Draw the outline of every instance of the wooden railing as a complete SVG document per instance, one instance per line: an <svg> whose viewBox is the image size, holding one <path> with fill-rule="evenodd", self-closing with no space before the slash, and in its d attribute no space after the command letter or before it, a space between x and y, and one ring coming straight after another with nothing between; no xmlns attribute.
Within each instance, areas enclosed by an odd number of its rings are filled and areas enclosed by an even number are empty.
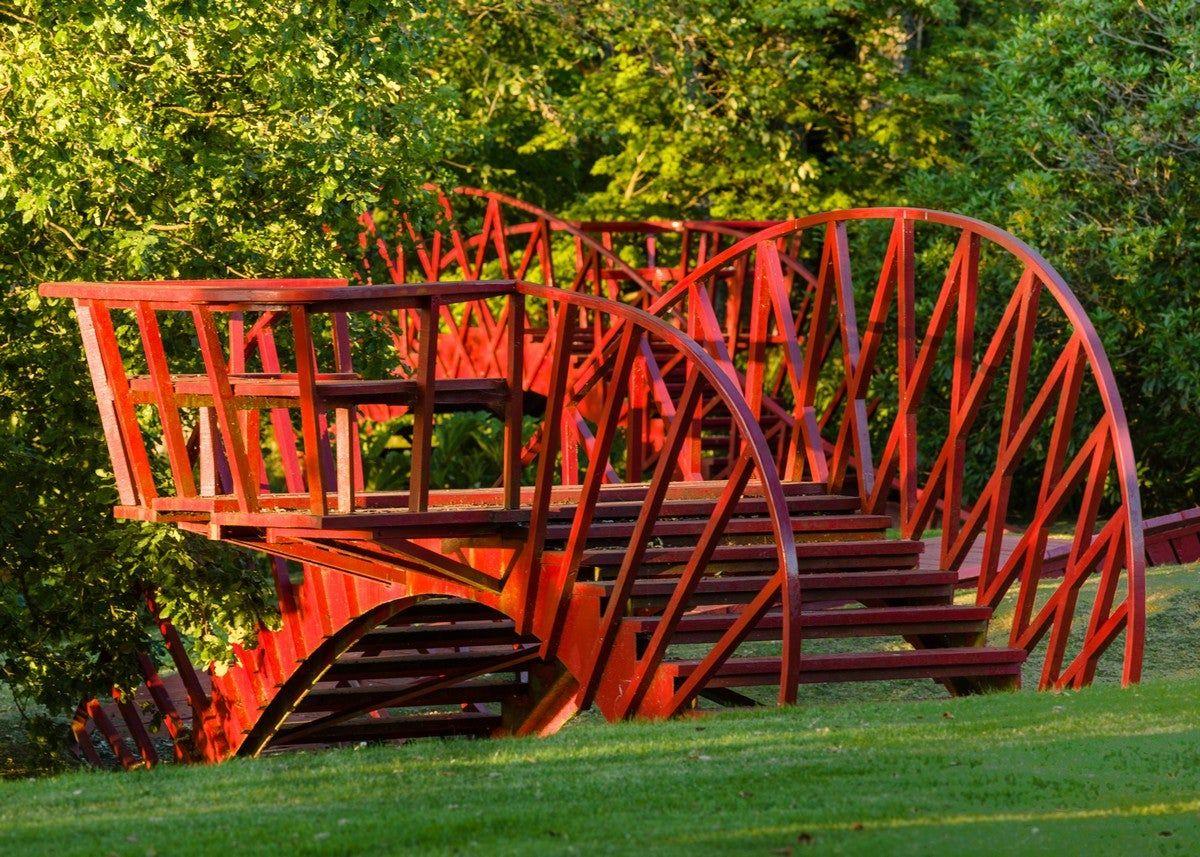
<svg viewBox="0 0 1200 857"><path fill-rule="evenodd" d="M517 281L358 286L336 281L219 282L46 284L42 295L74 299L120 492L120 516L169 521L302 562L319 562L387 581L389 561L496 593L508 583L514 567L479 570L438 555L406 535L377 536L389 528L426 528L428 539L447 533L524 528L524 590L516 610L552 656L560 643L578 572L602 498L618 497L640 505L628 526L628 550L586 667L586 682L598 683L643 552L648 548L665 503L701 500L709 519L679 580L641 680L649 682L738 504L751 496L769 519L777 570L711 652L687 693L692 693L729 657L765 610L782 601L785 617L781 697L794 699L799 663L800 581L789 514L773 455L738 387L733 370L662 318L597 296ZM460 408L491 410L504 425L498 487L455 491L431 483L434 427L438 412ZM443 309L483 300L504 302L506 318L496 375L468 379L442 376L438 339L447 334ZM729 475L699 484L681 454L704 408L727 416L740 441ZM364 376L362 367L381 363L351 332L376 323L380 315L403 320L417 356L407 375ZM411 465L406 491L377 490L359 444L368 429L410 437ZM530 314L549 320L551 351L543 407L526 412L524 327ZM646 373L646 355L667 353L682 366L683 389L649 403L633 379ZM572 348L574 328L598 324L607 332L595 348L581 354ZM375 405L398 409L399 421L369 427L359 418L363 408ZM564 446L561 426L569 416L587 426L591 442ZM542 573L549 529L561 530L565 508L570 527L555 537L554 577ZM132 317L138 333L136 349L117 337L114 316ZM581 412L587 376L605 379L587 416ZM535 460L523 458L525 416L535 417ZM338 538L353 544L353 557L346 551L331 553ZM320 546L306 544L315 529L324 532ZM392 366L410 357L397 347Z"/></svg>
<svg viewBox="0 0 1200 857"><path fill-rule="evenodd" d="M431 187L437 199L440 219L431 227L419 232L405 214L391 209L378 215L386 218L386 229L370 211L360 218L358 279L363 282L480 278L484 276L512 276L574 292L583 292L647 308L669 287L715 253L769 222L739 221L657 221L574 223L504 194L463 187L444 193ZM746 340L741 307L748 298L751 278L744 264L733 264L706 282L706 288L671 304L659 313L681 330L703 342L712 354L737 354ZM445 323L452 335L441 357L444 372L470 378L489 371L503 315L482 302L469 306L458 318L446 316ZM551 329L534 322L527 327L525 350L533 359L526 362L527 386L540 392L546 387ZM642 356L646 373L635 378L642 396L670 409L663 387L673 368L648 351ZM784 461L788 412L769 394L761 402L765 431L778 462ZM595 358L610 340L600 321L575 331L575 349ZM699 422L692 430L684 449L696 479L703 473ZM816 281L806 267L785 253L782 257L787 276L811 284ZM568 418L563 427L565 444L590 442L580 422ZM399 324L395 329L399 348L411 350ZM735 444L731 440L724 469L731 463ZM773 378L776 393L783 383L782 371Z"/></svg>
<svg viewBox="0 0 1200 857"><path fill-rule="evenodd" d="M831 490L856 489L866 512L882 511L895 495L903 535L919 539L931 524L941 527L941 568L958 569L981 540L976 601L995 607L1015 589L1012 643L1028 650L1047 638L1042 686L1081 685L1091 681L1101 654L1125 631L1124 679L1139 678L1144 632L1144 557L1140 500L1128 426L1110 365L1092 324L1060 275L1036 252L1005 231L973 219L937 211L896 208L833 212L779 224L738 242L697 267L650 305L649 311L662 315L738 264L753 273L748 338L735 359L745 365L744 392L753 411L769 392L791 409L784 478L824 481ZM1070 555L1061 581L1039 594L1047 544L1060 519L1072 513ZM1010 558L1001 564L1001 550L1017 475L1032 493L1023 505L1027 519ZM804 239L815 237L815 281L798 287L780 249L800 258ZM942 248L951 252L938 289L924 288L930 269L917 270ZM1085 628L1072 631L1080 591L1089 580L1097 586ZM872 248L885 247L880 264L868 268L868 285L855 280ZM768 380L772 361L786 369L787 384L780 390ZM918 310L927 312L924 335L918 335ZM851 253L854 228L860 233L860 253ZM1095 415L1077 419L1086 399Z"/></svg>
<svg viewBox="0 0 1200 857"><path fill-rule="evenodd" d="M997 604L1017 586L1012 642L1028 648L1049 637L1042 685L1089 682L1100 654L1125 629L1124 678L1138 679L1144 633L1143 557L1140 504L1128 428L1110 368L1092 324L1059 274L1031 248L997 227L957 215L914 209L879 209L827 213L779 224L760 222L627 221L571 223L503 195L462 188L443 200L445 223L474 259L526 258L535 246L539 258L589 259L590 279L547 277L546 283L616 292L684 330L733 371L786 479L810 479L859 492L867 512L895 505L904 535L918 538L932 526L941 530L940 566L959 570L970 558L981 603ZM1060 574L1062 562L1045 563L1063 549L1060 517L1075 513L1069 550L1070 562L1056 601L1043 604L1037 595L1042 572ZM1097 583L1092 619L1071 641L1074 603L1087 580ZM462 200L477 200L485 207L477 229L465 226ZM1001 564L1003 541L1023 532L1015 553ZM696 475L703 471L695 436L687 445ZM554 240L573 242L575 253L551 250ZM923 338L918 337L918 311L928 314ZM1121 524L1104 529L1100 510ZM1106 574L1099 571L1116 556L1120 566ZM863 258L876 263L863 283ZM938 273L930 260L941 252L944 268ZM1014 484L1026 493L1013 504ZM1090 413L1076 422L1080 406Z"/></svg>

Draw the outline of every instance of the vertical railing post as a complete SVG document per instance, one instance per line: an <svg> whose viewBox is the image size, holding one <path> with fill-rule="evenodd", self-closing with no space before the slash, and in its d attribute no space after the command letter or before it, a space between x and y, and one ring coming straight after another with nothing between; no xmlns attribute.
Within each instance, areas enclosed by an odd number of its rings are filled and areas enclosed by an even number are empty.
<svg viewBox="0 0 1200 857"><path fill-rule="evenodd" d="M335 475L338 511L345 514L353 513L361 475L359 440L357 428L357 411L353 402L341 404L335 408L335 444L336 448ZM353 365L347 312L334 312L332 316L332 324L335 368L338 373L353 373Z"/></svg>
<svg viewBox="0 0 1200 857"><path fill-rule="evenodd" d="M680 240L680 256L678 278L681 279L687 275L691 269L690 260L692 231L685 223Z"/></svg>
<svg viewBox="0 0 1200 857"><path fill-rule="evenodd" d="M257 471L251 472L251 458L247 450L247 438L243 435L225 357L211 309L196 305L192 311L202 357L209 383L218 427L223 441L234 492L241 512L252 512L258 509ZM252 440L258 444L258 437Z"/></svg>
<svg viewBox="0 0 1200 857"><path fill-rule="evenodd" d="M294 339L299 393L305 474L309 497L309 508L313 515L325 515L327 510L324 475L321 458L322 433L321 422L318 417L320 405L317 397L316 384L317 363L312 338L307 308L303 306L293 306L290 311Z"/></svg>
<svg viewBox="0 0 1200 857"><path fill-rule="evenodd" d="M639 359L634 363L630 380L629 403L626 416L626 474L625 478L627 482L642 482L649 424L648 415L648 395L647 370L644 357L639 353ZM643 337L640 351L643 352L649 348L647 340Z"/></svg>
<svg viewBox="0 0 1200 857"><path fill-rule="evenodd" d="M354 510L356 490L355 480L354 453L357 434L356 409L353 403L335 408L335 422L337 507L339 512L350 515Z"/></svg>
<svg viewBox="0 0 1200 857"><path fill-rule="evenodd" d="M220 492L217 462L217 434L215 424L215 410L211 407L203 407L198 410L198 453L199 493L201 497L214 497Z"/></svg>
<svg viewBox="0 0 1200 857"><path fill-rule="evenodd" d="M687 433L683 455L683 459L687 462L687 469L698 478L703 480L702 441L701 433L704 410L704 401L702 395L696 403L697 417L687 422ZM688 336L697 340L701 334L699 311L701 285L697 283L691 286L687 296L686 323ZM736 427L731 425L731 435L735 433Z"/></svg>
<svg viewBox="0 0 1200 857"><path fill-rule="evenodd" d="M145 443L133 404L129 381L113 325L108 305L100 301L90 301L91 319L95 334L99 361L107 376L108 388L111 394L116 424L120 427L120 432L139 503L148 507L157 493Z"/></svg>
<svg viewBox="0 0 1200 857"><path fill-rule="evenodd" d="M246 372L246 341L244 312L239 311L229 313L229 372L236 375Z"/></svg>
<svg viewBox="0 0 1200 857"><path fill-rule="evenodd" d="M575 409L561 421L561 442L562 458L561 481L562 485L576 485L580 484L579 467L579 455L582 444L576 420L580 417Z"/></svg>
<svg viewBox="0 0 1200 857"><path fill-rule="evenodd" d="M508 388L505 406L502 476L504 503L505 508L514 509L520 506L522 468L521 455L523 440L523 395L525 308L525 296L515 291L507 299L508 330L506 353L506 367Z"/></svg>
<svg viewBox="0 0 1200 857"><path fill-rule="evenodd" d="M270 487L266 481L262 458L261 435L261 413L257 410L244 410L238 409L237 414L238 426L246 442L247 468L252 477L260 479L260 489L266 490ZM247 372L246 356L247 352L245 317L244 312L238 311L229 314L229 375L238 375Z"/></svg>
<svg viewBox="0 0 1200 857"><path fill-rule="evenodd" d="M912 381L918 370L914 258L914 222L907 218L897 223L895 235L895 273L897 306L898 422L898 462L897 479L899 494L900 520L903 527L911 520L915 512L918 496L918 428L916 406Z"/></svg>
<svg viewBox="0 0 1200 857"><path fill-rule="evenodd" d="M76 298L74 305L84 347L85 357L99 410L103 432L113 468L114 476L120 502L128 506L136 505L138 501L135 493L133 472L128 459L117 418L113 393L107 379L94 324L92 309L88 302Z"/></svg>
<svg viewBox="0 0 1200 857"><path fill-rule="evenodd" d="M409 497L409 511L418 512L427 510L430 477L437 356L437 343L440 302L432 297L425 297L417 310L419 329L418 358L416 372L417 390L413 406L412 464L410 474Z"/></svg>
<svg viewBox="0 0 1200 857"><path fill-rule="evenodd" d="M732 357L738 353L740 347L742 308L745 296L746 276L747 269L746 258L742 257L735 263L733 276L727 281L725 316L726 327L725 332L728 353ZM757 283L758 264L755 264L755 284L752 289L755 296L752 300L756 300L760 289ZM787 335L782 329L780 335ZM757 312L756 306L751 312Z"/></svg>

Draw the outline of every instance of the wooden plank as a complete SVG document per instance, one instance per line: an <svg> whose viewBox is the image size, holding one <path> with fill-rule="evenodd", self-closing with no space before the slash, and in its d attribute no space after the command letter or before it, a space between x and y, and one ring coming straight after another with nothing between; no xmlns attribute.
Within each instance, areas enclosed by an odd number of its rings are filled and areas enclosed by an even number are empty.
<svg viewBox="0 0 1200 857"><path fill-rule="evenodd" d="M432 450L434 406L434 386L436 381L438 328L440 303L431 298L415 311L419 321L418 355L415 376L418 387L412 411L413 415L412 458L409 486L409 510L415 512L425 511L428 504Z"/></svg>
<svg viewBox="0 0 1200 857"><path fill-rule="evenodd" d="M307 310L303 307L293 307L290 311L296 354L299 391L305 479L309 498L309 511L315 515L324 515L327 509L326 492L323 467L321 458L322 434L318 417L319 407L315 389L316 359Z"/></svg>
<svg viewBox="0 0 1200 857"><path fill-rule="evenodd" d="M246 512L258 511L257 473L251 470L250 460L246 448L246 440L241 432L228 375L225 356L218 336L212 312L198 307L193 310L193 317L202 355L214 396L215 412L240 510Z"/></svg>
<svg viewBox="0 0 1200 857"><path fill-rule="evenodd" d="M519 507L521 500L523 429L525 309L524 295L514 294L508 298L508 332L505 363L508 386L504 416L504 436L502 456L503 505L511 510Z"/></svg>

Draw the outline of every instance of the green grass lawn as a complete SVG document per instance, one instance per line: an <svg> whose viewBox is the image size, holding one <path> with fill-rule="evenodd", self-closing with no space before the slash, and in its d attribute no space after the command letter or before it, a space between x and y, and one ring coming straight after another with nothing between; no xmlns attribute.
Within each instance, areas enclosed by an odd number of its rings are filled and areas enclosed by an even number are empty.
<svg viewBox="0 0 1200 857"><path fill-rule="evenodd" d="M787 709L730 712L668 723L605 724L585 717L547 740L448 741L280 756L203 768L168 767L128 773L77 772L0 783L0 853L112 854L309 853L439 853L494 854L627 852L676 853L1048 853L1111 852L1194 853L1200 845L1200 570L1191 567L1151 570L1146 682L1128 691L1109 684L1070 694L999 694L961 699L909 699L877 686Z"/></svg>
<svg viewBox="0 0 1200 857"><path fill-rule="evenodd" d="M832 851L867 853L1193 852L1200 843L1200 679L1155 682L1127 692L1109 686L1071 695L1009 694L942 701L887 702L722 714L700 720L613 725L586 723L546 740L450 741L235 761L213 768L169 767L125 774L79 773L0 785L0 851L66 854L365 853L527 854L540 852L773 853Z"/></svg>

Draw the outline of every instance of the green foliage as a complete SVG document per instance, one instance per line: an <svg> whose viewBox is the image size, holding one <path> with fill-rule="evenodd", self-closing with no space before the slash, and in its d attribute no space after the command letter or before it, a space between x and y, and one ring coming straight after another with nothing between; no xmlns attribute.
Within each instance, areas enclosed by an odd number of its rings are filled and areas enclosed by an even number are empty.
<svg viewBox="0 0 1200 857"><path fill-rule="evenodd" d="M1131 425L1148 507L1161 512L1200 502L1200 477L1195 451L1200 445L1200 292L1192 285L1200 276L1200 124L1200 10L1194 3L1129 0L1061 0L1046 5L1041 15L1020 21L1013 36L1001 43L979 79L980 101L964 144L961 169L916 176L909 186L917 202L958 210L1003 224L1044 253L1072 286L1105 343Z"/></svg>
<svg viewBox="0 0 1200 857"><path fill-rule="evenodd" d="M1198 272L1197 187L1200 153L1197 13L1195 3L1130 0L981 3L932 0L903 6L866 0L688 0L667 10L653 0L609 0L593 4L509 0L483 5L462 3L473 25L447 53L446 67L479 134L457 159L468 163L472 181L501 187L578 216L754 217L809 213L835 207L906 202L974 214L1009 229L1043 252L1073 287L1109 350L1131 425L1149 509L1160 511L1200 502L1200 469L1195 460L1200 409L1200 294L1187 285Z"/></svg>
<svg viewBox="0 0 1200 857"><path fill-rule="evenodd" d="M0 7L0 497L0 674L19 697L58 712L134 673L133 652L152 640L139 592L148 585L201 658L222 657L271 610L269 580L258 564L173 529L112 523L108 513L115 494L70 307L37 299L34 288L42 280L345 274L344 237L323 227L353 225L355 215L382 194L419 205L453 125L451 94L430 68L451 20L437 1L361 0L354 2L146 2L18 0Z"/></svg>
<svg viewBox="0 0 1200 857"><path fill-rule="evenodd" d="M485 488L497 484L502 473L503 423L495 414L477 411L463 411L439 415L435 418L432 441L433 451L430 475L431 484L440 488ZM399 420L365 425L362 431L362 451L367 489L374 491L407 490L411 466L411 425ZM538 417L526 415L523 427L523 440L527 443L540 424ZM526 466L526 478L532 479L533 465Z"/></svg>
<svg viewBox="0 0 1200 857"><path fill-rule="evenodd" d="M472 27L447 65L463 92L465 105L484 132L473 157L478 179L583 215L634 217L649 215L739 217L783 216L864 203L898 201L898 174L945 165L941 146L956 130L980 48L1001 34L1005 5L929 0L905 5L865 0L690 0L668 7L653 0L607 0L597 3L546 3L539 0L514 0L482 6L471 2Z"/></svg>

